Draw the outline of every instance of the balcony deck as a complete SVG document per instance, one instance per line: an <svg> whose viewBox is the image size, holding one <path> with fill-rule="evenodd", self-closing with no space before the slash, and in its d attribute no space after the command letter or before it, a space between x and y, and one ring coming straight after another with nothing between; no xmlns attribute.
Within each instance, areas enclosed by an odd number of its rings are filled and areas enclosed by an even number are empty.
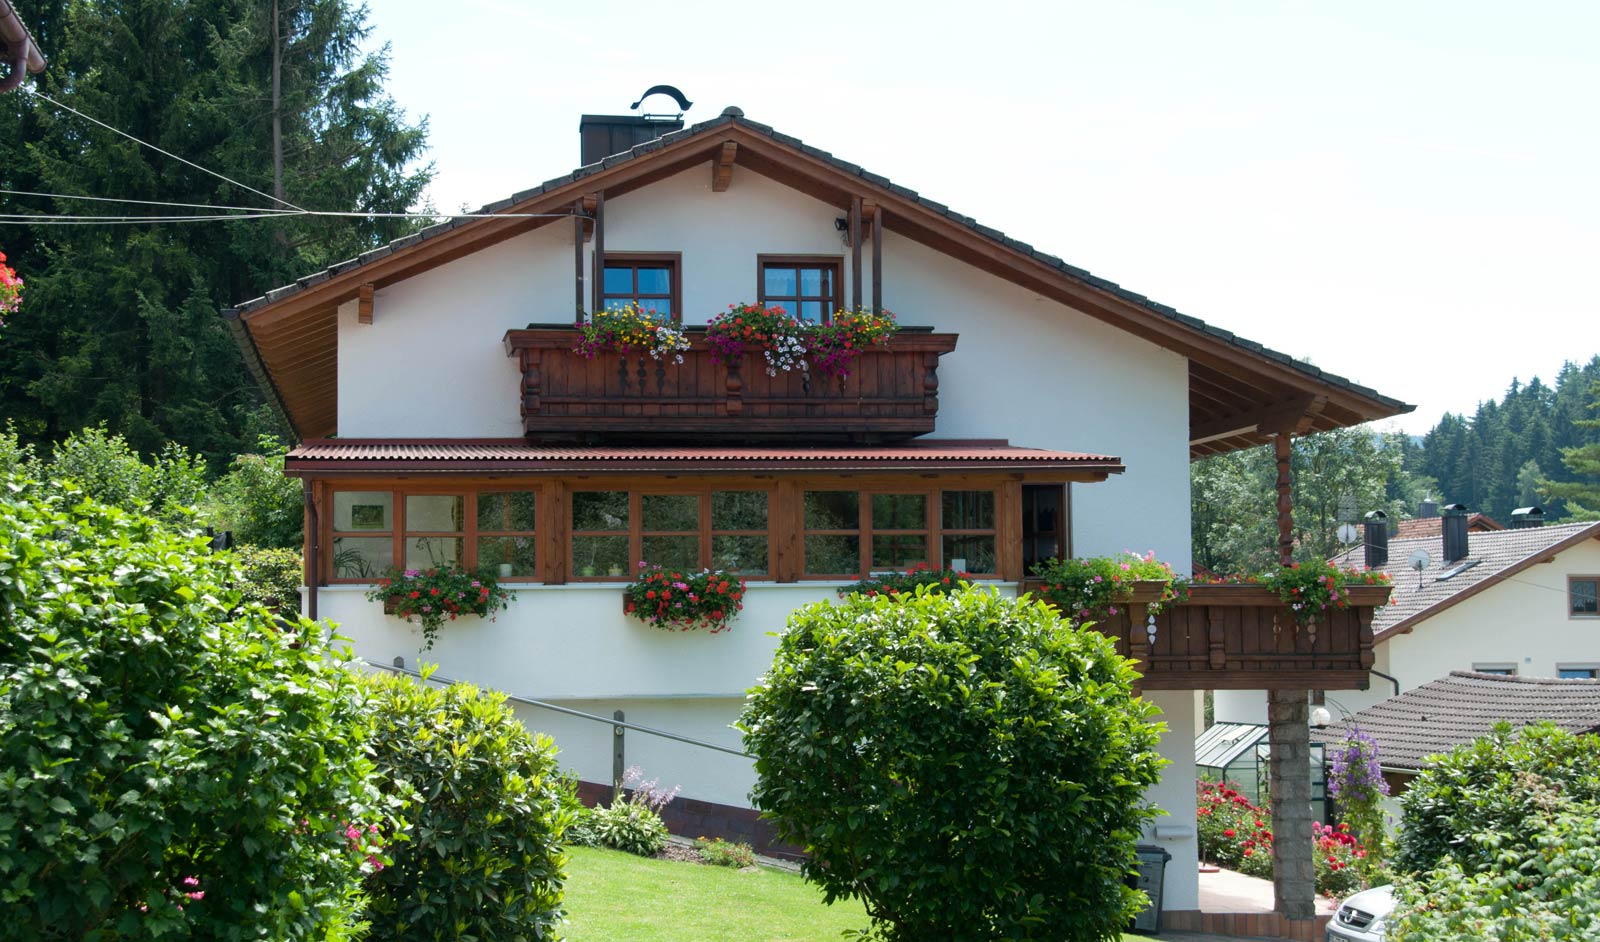
<svg viewBox="0 0 1600 942"><path fill-rule="evenodd" d="M864 349L844 380L788 371L770 377L758 356L728 365L717 363L703 329L688 328L691 344L682 364L655 361L640 353L602 355L591 360L575 352L580 333L571 326L537 326L505 333L506 354L520 358L524 433L535 439L597 441L612 438L766 440L796 437L871 442L904 440L934 431L938 408L938 359L956 347L957 335L905 327L884 346Z"/></svg>
<svg viewBox="0 0 1600 942"><path fill-rule="evenodd" d="M1320 613L1311 624L1301 627L1272 591L1257 585L1193 585L1188 599L1151 619L1145 613L1145 604L1157 597L1160 589L1140 589L1128 609L1093 626L1116 640L1119 653L1138 660L1145 690L1246 689L1366 689L1373 660L1372 616L1389 597L1389 586L1353 586L1346 590L1353 604L1349 608Z"/></svg>

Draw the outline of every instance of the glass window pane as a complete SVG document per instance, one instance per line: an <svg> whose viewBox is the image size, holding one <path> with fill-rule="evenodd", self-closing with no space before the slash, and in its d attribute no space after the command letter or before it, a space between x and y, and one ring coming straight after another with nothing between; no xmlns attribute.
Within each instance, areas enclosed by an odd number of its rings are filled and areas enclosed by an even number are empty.
<svg viewBox="0 0 1600 942"><path fill-rule="evenodd" d="M670 568L696 570L701 568L699 557L699 536L643 536L642 541L642 555L645 562Z"/></svg>
<svg viewBox="0 0 1600 942"><path fill-rule="evenodd" d="M942 495L942 528L947 529L994 529L994 491L945 491Z"/></svg>
<svg viewBox="0 0 1600 942"><path fill-rule="evenodd" d="M341 579L374 579L393 566L393 540L387 537L368 538L336 537L333 541L333 577Z"/></svg>
<svg viewBox="0 0 1600 942"><path fill-rule="evenodd" d="M872 541L872 551L871 568L875 570L888 568L904 569L927 561L927 548L926 537L922 535L886 535L874 534Z"/></svg>
<svg viewBox="0 0 1600 942"><path fill-rule="evenodd" d="M995 542L995 537L991 535L946 535L943 539L943 566L960 572L990 574L997 572Z"/></svg>
<svg viewBox="0 0 1600 942"><path fill-rule="evenodd" d="M768 523L768 493L763 491L718 491L712 493L712 530L766 530Z"/></svg>
<svg viewBox="0 0 1600 942"><path fill-rule="evenodd" d="M872 499L872 525L874 529L925 529L927 524L925 495L917 494L873 494Z"/></svg>
<svg viewBox="0 0 1600 942"><path fill-rule="evenodd" d="M854 491L807 491L804 495L804 524L806 529L833 529L854 530L859 529L859 493ZM855 572L855 566L848 571Z"/></svg>
<svg viewBox="0 0 1600 942"><path fill-rule="evenodd" d="M1600 580L1573 580L1571 584L1571 612L1575 615L1592 615L1600 613Z"/></svg>
<svg viewBox="0 0 1600 942"><path fill-rule="evenodd" d="M833 267L828 267L820 270L820 294L831 299L835 294L835 273ZM829 305L831 307L831 301Z"/></svg>
<svg viewBox="0 0 1600 942"><path fill-rule="evenodd" d="M647 531L694 531L699 529L699 499L698 495L646 494L641 496L642 530Z"/></svg>
<svg viewBox="0 0 1600 942"><path fill-rule="evenodd" d="M1558 668L1558 677L1562 679L1594 679L1597 675L1597 670L1593 668Z"/></svg>
<svg viewBox="0 0 1600 942"><path fill-rule="evenodd" d="M670 321L673 314L671 301L667 298L653 298L641 301L641 306L649 313L656 314L662 321Z"/></svg>
<svg viewBox="0 0 1600 942"><path fill-rule="evenodd" d="M573 574L579 577L604 577L621 578L629 575L634 569L629 564L628 536L573 536Z"/></svg>
<svg viewBox="0 0 1600 942"><path fill-rule="evenodd" d="M441 568L459 565L463 559L464 540L459 537L410 537L405 539L405 566L409 569L420 569Z"/></svg>
<svg viewBox="0 0 1600 942"><path fill-rule="evenodd" d="M773 266L767 266L764 270L764 293L768 298L777 297L796 297L796 269Z"/></svg>
<svg viewBox="0 0 1600 942"><path fill-rule="evenodd" d="M860 536L838 535L807 535L804 539L805 573L809 575L858 575L860 566L859 557Z"/></svg>
<svg viewBox="0 0 1600 942"><path fill-rule="evenodd" d="M615 310L627 307L633 300L630 295L621 297L608 297L603 300L603 308L606 310Z"/></svg>
<svg viewBox="0 0 1600 942"><path fill-rule="evenodd" d="M671 273L669 269L663 267L649 268L642 267L637 270L637 279L638 293L642 295L666 295L671 293Z"/></svg>
<svg viewBox="0 0 1600 942"><path fill-rule="evenodd" d="M821 302L815 301L802 301L800 304L800 318L805 321L814 323L822 321L823 310L823 306Z"/></svg>
<svg viewBox="0 0 1600 942"><path fill-rule="evenodd" d="M823 279L822 270L818 268L802 268L800 272L800 295L810 297L816 297L823 294Z"/></svg>
<svg viewBox="0 0 1600 942"><path fill-rule="evenodd" d="M749 575L765 575L768 571L768 540L766 536L713 536L713 568Z"/></svg>
<svg viewBox="0 0 1600 942"><path fill-rule="evenodd" d="M607 295L621 295L625 296L634 294L634 284L633 280L634 270L631 266L617 266L607 265L604 270L603 293Z"/></svg>
<svg viewBox="0 0 1600 942"><path fill-rule="evenodd" d="M536 493L531 491L513 492L480 493L477 498L477 526L480 531L535 531L535 513Z"/></svg>
<svg viewBox="0 0 1600 942"><path fill-rule="evenodd" d="M478 563L480 567L488 569L499 578L530 578L536 575L535 539L531 537L483 537L478 540L477 547Z"/></svg>
<svg viewBox="0 0 1600 942"><path fill-rule="evenodd" d="M574 492L572 499L574 531L605 531L626 530L629 526L629 493L624 491L599 491L595 492Z"/></svg>
<svg viewBox="0 0 1600 942"><path fill-rule="evenodd" d="M796 316L796 302L789 300L773 300L769 299L766 303L768 308L777 308L783 310L792 316Z"/></svg>
<svg viewBox="0 0 1600 942"><path fill-rule="evenodd" d="M337 532L370 531L389 531L392 527L393 493L386 491L335 491L333 502L334 510L333 529Z"/></svg>
<svg viewBox="0 0 1600 942"><path fill-rule="evenodd" d="M464 498L460 495L406 495L406 532L461 532L464 528Z"/></svg>

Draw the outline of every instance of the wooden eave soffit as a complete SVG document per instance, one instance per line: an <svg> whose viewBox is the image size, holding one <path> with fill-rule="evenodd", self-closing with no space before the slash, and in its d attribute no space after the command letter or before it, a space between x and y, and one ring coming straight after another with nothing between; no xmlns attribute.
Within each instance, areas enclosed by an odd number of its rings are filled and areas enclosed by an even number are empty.
<svg viewBox="0 0 1600 942"><path fill-rule="evenodd" d="M582 237L584 244L592 241L594 232L595 218L599 203L599 193L591 193L581 197L576 208L581 215Z"/></svg>
<svg viewBox="0 0 1600 942"><path fill-rule="evenodd" d="M712 192L726 192L730 186L739 145L731 140L723 143L717 155L712 168Z"/></svg>
<svg viewBox="0 0 1600 942"><path fill-rule="evenodd" d="M1197 446L1224 439L1259 434L1274 435L1278 434L1301 435L1306 433L1327 404L1327 396L1307 395L1287 401L1211 420L1191 427L1190 447Z"/></svg>
<svg viewBox="0 0 1600 942"><path fill-rule="evenodd" d="M360 285L358 291L358 324L373 324L375 285L371 282L367 282Z"/></svg>

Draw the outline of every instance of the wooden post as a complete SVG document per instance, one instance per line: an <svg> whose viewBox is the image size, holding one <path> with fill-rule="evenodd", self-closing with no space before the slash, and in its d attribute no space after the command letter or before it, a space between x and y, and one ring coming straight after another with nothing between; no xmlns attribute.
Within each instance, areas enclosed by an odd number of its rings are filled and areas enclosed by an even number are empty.
<svg viewBox="0 0 1600 942"><path fill-rule="evenodd" d="M1274 439L1274 446L1277 468L1276 488L1277 496L1277 516L1279 563L1288 566L1293 560L1292 484L1291 467L1292 444L1289 431L1279 431Z"/></svg>
<svg viewBox="0 0 1600 942"><path fill-rule="evenodd" d="M858 196L852 196L848 222L852 253L852 309L858 309L862 306L863 292L862 279L863 275L862 252L862 199Z"/></svg>
<svg viewBox="0 0 1600 942"><path fill-rule="evenodd" d="M574 203L574 227L575 301L574 320L579 321L584 320L585 282L583 259L583 252L585 223L584 202L581 198Z"/></svg>
<svg viewBox="0 0 1600 942"><path fill-rule="evenodd" d="M881 204L874 203L872 225L873 246L872 259L873 270L872 277L872 309L875 314L882 312L882 248L884 231Z"/></svg>
<svg viewBox="0 0 1600 942"><path fill-rule="evenodd" d="M596 195L594 227L593 275L591 315L600 312L603 307L604 249L604 195L603 191Z"/></svg>

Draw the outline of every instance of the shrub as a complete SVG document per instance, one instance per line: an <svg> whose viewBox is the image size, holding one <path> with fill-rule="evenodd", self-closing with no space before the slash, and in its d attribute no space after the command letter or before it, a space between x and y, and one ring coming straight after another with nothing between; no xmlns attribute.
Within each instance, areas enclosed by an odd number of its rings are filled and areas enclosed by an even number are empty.
<svg viewBox="0 0 1600 942"><path fill-rule="evenodd" d="M1271 877L1272 873L1272 835L1270 810L1255 805L1230 782L1217 783L1201 780L1197 782L1197 833L1201 858L1250 875Z"/></svg>
<svg viewBox="0 0 1600 942"><path fill-rule="evenodd" d="M204 538L177 535L150 519L12 478L0 482L0 866L5 937L30 939L179 938L225 939L312 939L349 923L368 844L349 842L344 832L351 823L383 823L391 808L371 780L366 724L353 699L353 675L316 626L304 620L283 631L262 607L240 605L230 555L207 552Z"/></svg>
<svg viewBox="0 0 1600 942"><path fill-rule="evenodd" d="M944 569L935 569L925 563L920 563L903 572L889 573L860 580L854 585L841 588L838 594L842 596L858 594L869 596L886 595L891 597L903 594L914 594L919 586L927 586L929 592L942 593L960 588L969 577L968 573Z"/></svg>
<svg viewBox="0 0 1600 942"><path fill-rule="evenodd" d="M1142 797L1161 769L1155 708L1132 695L1133 669L1104 635L1067 626L1049 606L969 587L942 597L924 590L909 598L851 596L840 603L811 605L792 614L769 673L752 693L739 723L759 777L751 796L783 837L810 852L802 872L823 888L826 899L861 897L885 940L1099 939L1114 937L1145 901L1124 882L1136 865L1134 843L1143 823L1157 815Z"/></svg>
<svg viewBox="0 0 1600 942"><path fill-rule="evenodd" d="M595 816L596 810L580 805L574 811L574 818L564 834L564 842L570 846L596 847L602 844L596 828Z"/></svg>
<svg viewBox="0 0 1600 942"><path fill-rule="evenodd" d="M1536 816L1570 809L1573 805L1600 803L1600 737L1570 734L1550 724L1532 725L1516 731L1503 722L1486 736L1437 758L1417 776L1401 799L1403 818L1396 858L1399 870L1428 871L1448 856L1470 873L1485 869L1494 862L1491 845L1468 838L1489 834L1511 836L1530 833L1529 821Z"/></svg>
<svg viewBox="0 0 1600 942"><path fill-rule="evenodd" d="M236 455L230 469L216 481L205 503L206 519L219 530L231 530L237 542L259 547L297 549L303 545L304 506L303 486L298 480L284 475L283 468L287 447L273 436L263 435L257 440L258 453Z"/></svg>
<svg viewBox="0 0 1600 942"><path fill-rule="evenodd" d="M570 781L557 773L551 739L530 733L506 704L504 695L461 684L435 688L401 676L373 676L367 683L367 706L376 727L372 743L379 772L399 791L414 791L420 798L404 821L409 839L393 843L393 863L369 878L369 915L375 938L405 942L410 940L554 938L561 915L565 859L560 840L573 815Z"/></svg>
<svg viewBox="0 0 1600 942"><path fill-rule="evenodd" d="M721 838L709 838L701 837L694 842L695 849L708 864L736 868L755 866L755 856L753 848L747 843L727 841Z"/></svg>
<svg viewBox="0 0 1600 942"><path fill-rule="evenodd" d="M1500 942L1581 942L1600 936L1600 807L1589 805L1577 811L1552 814L1541 812L1525 822L1530 830L1514 835L1490 832L1466 836L1464 842L1473 845L1473 852L1444 858L1440 866L1430 872L1401 876L1395 887L1397 904L1384 937L1392 942L1432 942L1444 939L1482 939ZM1475 872L1462 868L1461 858L1486 861L1484 868Z"/></svg>
<svg viewBox="0 0 1600 942"><path fill-rule="evenodd" d="M259 604L276 614L288 618L295 618L300 612L300 589L303 577L302 559L296 551L285 549L265 549L241 544L233 552L239 567L240 579L235 585L244 603Z"/></svg>
<svg viewBox="0 0 1600 942"><path fill-rule="evenodd" d="M1347 824L1329 826L1313 821L1315 880L1317 893L1340 897L1365 886L1367 850L1356 838Z"/></svg>
<svg viewBox="0 0 1600 942"><path fill-rule="evenodd" d="M601 845L652 858L665 846L669 833L659 814L642 804L626 800L617 800L607 807L595 809L592 814L594 830Z"/></svg>
<svg viewBox="0 0 1600 942"><path fill-rule="evenodd" d="M180 445L170 443L147 465L121 436L110 434L103 425L80 430L56 445L50 460L42 471L52 480L71 481L93 499L131 512L146 513L170 523L187 523L191 516L191 510L203 500L206 490L204 465Z"/></svg>

